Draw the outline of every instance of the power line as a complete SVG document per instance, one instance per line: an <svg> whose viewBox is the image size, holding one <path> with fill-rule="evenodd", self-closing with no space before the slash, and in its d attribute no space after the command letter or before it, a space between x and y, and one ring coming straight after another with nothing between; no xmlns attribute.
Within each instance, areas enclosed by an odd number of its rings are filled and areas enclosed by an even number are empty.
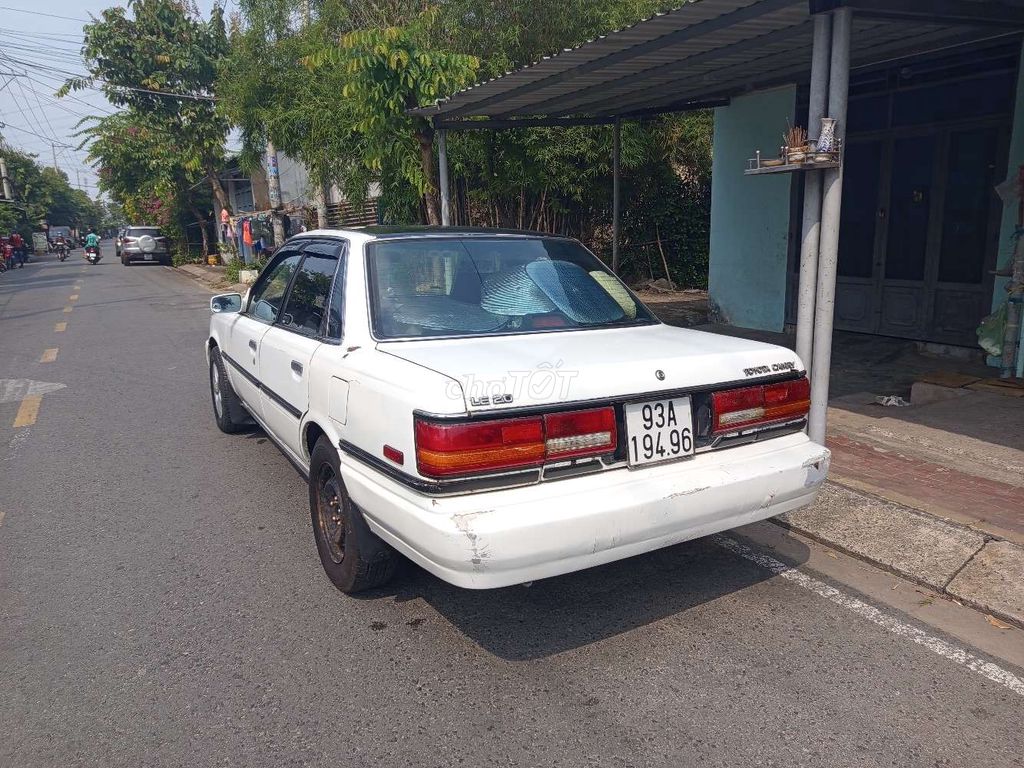
<svg viewBox="0 0 1024 768"><path fill-rule="evenodd" d="M68 71L34 62L27 61L13 57L9 57L11 61L26 67L46 70L63 74L75 78L81 78L93 82L102 83L111 88L151 94L169 98L216 102L217 98L213 96L201 94L190 94L162 91L112 83L101 78L94 77L86 73ZM104 89L94 85L85 85L84 87L102 92Z"/></svg>
<svg viewBox="0 0 1024 768"><path fill-rule="evenodd" d="M0 31L6 35L11 35L23 37L34 38L70 43L80 43L82 39L82 35L78 33L42 32L21 29L9 27L0 27Z"/></svg>
<svg viewBox="0 0 1024 768"><path fill-rule="evenodd" d="M13 7L4 6L0 6L0 10L4 10L37 16L67 20L86 23L91 23L94 19L85 19L67 16L45 13L37 11L31 11Z"/></svg>
<svg viewBox="0 0 1024 768"><path fill-rule="evenodd" d="M13 129L26 134L34 136L47 142L48 143L54 143L58 146L69 148L73 148L73 146L62 142L52 142L51 139L45 136L17 126L0 122L0 130L7 128Z"/></svg>

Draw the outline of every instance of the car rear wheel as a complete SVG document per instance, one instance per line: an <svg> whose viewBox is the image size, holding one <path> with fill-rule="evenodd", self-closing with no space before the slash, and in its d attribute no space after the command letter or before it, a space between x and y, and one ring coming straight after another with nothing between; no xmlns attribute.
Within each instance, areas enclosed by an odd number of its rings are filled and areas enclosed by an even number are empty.
<svg viewBox="0 0 1024 768"><path fill-rule="evenodd" d="M216 346L210 353L210 382L213 407L216 422L221 431L230 434L239 432L247 426L249 421L247 413L237 395L234 391L228 379L223 360Z"/></svg>
<svg viewBox="0 0 1024 768"><path fill-rule="evenodd" d="M312 525L317 549L325 572L335 586L343 592L351 594L383 585L392 578L398 564L398 553L371 531L360 510L352 502L342 482L338 455L328 439L322 436L317 442L311 456L309 479L309 495Z"/></svg>

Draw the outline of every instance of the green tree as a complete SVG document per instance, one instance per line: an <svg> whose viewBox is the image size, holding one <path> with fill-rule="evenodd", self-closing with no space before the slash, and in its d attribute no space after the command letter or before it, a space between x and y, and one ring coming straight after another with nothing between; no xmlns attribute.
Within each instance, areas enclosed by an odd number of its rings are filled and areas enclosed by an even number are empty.
<svg viewBox="0 0 1024 768"><path fill-rule="evenodd" d="M111 104L125 108L133 125L148 127L173 145L187 172L202 174L220 205L229 210L229 202L218 175L223 163L228 123L215 109L214 87L219 63L227 53L228 46L222 8L216 5L208 20L201 19L190 6L180 0L131 0L126 7L115 7L104 10L100 18L84 27L83 55L89 75L83 78L71 78L59 91L59 95L98 84Z"/></svg>
<svg viewBox="0 0 1024 768"><path fill-rule="evenodd" d="M69 226L81 229L100 224L100 207L85 192L72 188L65 173L40 165L34 156L0 145L0 153L5 159L14 197L14 201L0 203L0 233L5 235L17 231L30 242L32 231L41 231L46 224Z"/></svg>
<svg viewBox="0 0 1024 768"><path fill-rule="evenodd" d="M432 44L432 30L438 17L437 8L429 8L404 25L359 29L344 34L337 44L318 51L305 60L317 75L325 68L342 74L345 80L340 95L347 103L352 132L359 136L362 162L367 169L387 179L398 179L408 184L422 196L428 224L441 224L433 150L434 129L426 119L407 115L407 110L420 104L428 103L469 85L474 81L479 62L476 57L448 50Z"/></svg>
<svg viewBox="0 0 1024 768"><path fill-rule="evenodd" d="M361 137L351 129L354 121L348 102L338 97L347 79L338 68L325 68L312 77L302 61L330 44L335 24L316 19L303 24L298 0L242 0L229 28L230 54L222 60L217 85L218 109L240 132L242 143L239 165L251 173L261 167L267 140L271 140L280 151L305 164L312 183L320 187L336 183L351 201L362 201L373 176L362 162Z"/></svg>

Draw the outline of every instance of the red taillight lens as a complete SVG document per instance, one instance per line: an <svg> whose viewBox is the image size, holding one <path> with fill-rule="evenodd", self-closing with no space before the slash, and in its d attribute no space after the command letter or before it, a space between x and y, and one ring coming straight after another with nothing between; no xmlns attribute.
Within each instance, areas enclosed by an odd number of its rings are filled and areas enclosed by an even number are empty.
<svg viewBox="0 0 1024 768"><path fill-rule="evenodd" d="M612 407L552 414L541 417L519 418L452 424L417 419L415 425L417 464L420 474L430 477L442 477L540 466L547 460L559 460L606 453L615 449L617 442L615 413Z"/></svg>
<svg viewBox="0 0 1024 768"><path fill-rule="evenodd" d="M439 477L497 469L529 467L541 464L545 453L543 421L538 417L534 418L469 423L449 424L417 420L415 427L418 469L422 475Z"/></svg>
<svg viewBox="0 0 1024 768"><path fill-rule="evenodd" d="M775 384L715 392L712 396L713 424L712 431L716 433L730 432L745 428L794 419L807 415L809 408L810 385L807 377Z"/></svg>
<svg viewBox="0 0 1024 768"><path fill-rule="evenodd" d="M617 440L616 426L614 409L609 407L599 409L546 415L544 419L547 455L548 459L561 459L602 453L614 450Z"/></svg>

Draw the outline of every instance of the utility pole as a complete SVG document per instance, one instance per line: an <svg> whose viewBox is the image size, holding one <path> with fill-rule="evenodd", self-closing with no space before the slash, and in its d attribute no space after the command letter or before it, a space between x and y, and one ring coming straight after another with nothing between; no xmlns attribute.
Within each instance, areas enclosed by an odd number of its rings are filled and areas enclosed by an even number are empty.
<svg viewBox="0 0 1024 768"><path fill-rule="evenodd" d="M285 240L283 223L281 217L282 198L281 191L277 150L272 141L268 140L266 145L268 190L272 212L272 218L274 241L276 246L282 245Z"/></svg>
<svg viewBox="0 0 1024 768"><path fill-rule="evenodd" d="M13 195L7 168L6 159L0 155L0 179L2 179L2 187L4 200L13 201Z"/></svg>
<svg viewBox="0 0 1024 768"><path fill-rule="evenodd" d="M55 172L59 170L58 167L56 153L56 144L51 141L52 158L53 162L53 168Z"/></svg>

